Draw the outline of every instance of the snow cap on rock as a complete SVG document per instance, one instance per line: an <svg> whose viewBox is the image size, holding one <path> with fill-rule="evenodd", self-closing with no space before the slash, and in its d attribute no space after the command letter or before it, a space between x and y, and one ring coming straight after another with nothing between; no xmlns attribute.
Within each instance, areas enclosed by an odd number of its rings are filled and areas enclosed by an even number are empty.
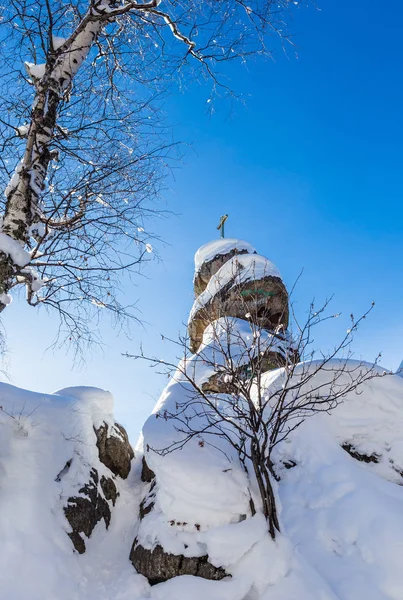
<svg viewBox="0 0 403 600"><path fill-rule="evenodd" d="M88 412L92 413L92 417L94 422L94 426L98 427L106 420L113 422L114 399L112 394L108 391L103 390L99 388L88 386L78 386L76 387L69 387L55 392L55 395L68 397L76 400L88 408Z"/></svg>
<svg viewBox="0 0 403 600"><path fill-rule="evenodd" d="M236 238L223 238L211 241L199 248L195 255L195 269L196 273L199 271L203 264L210 261L219 255L223 255L227 254L233 250L240 252L252 254L256 254L257 252L253 246L247 242Z"/></svg>

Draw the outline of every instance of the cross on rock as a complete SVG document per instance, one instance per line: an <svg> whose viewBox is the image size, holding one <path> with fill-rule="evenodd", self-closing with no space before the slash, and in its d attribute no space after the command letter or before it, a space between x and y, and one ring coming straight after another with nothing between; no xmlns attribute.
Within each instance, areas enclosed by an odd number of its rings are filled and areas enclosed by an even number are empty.
<svg viewBox="0 0 403 600"><path fill-rule="evenodd" d="M224 224L228 217L228 214L226 214L222 216L221 215L219 225L217 226L217 230L221 230L221 238L224 238Z"/></svg>

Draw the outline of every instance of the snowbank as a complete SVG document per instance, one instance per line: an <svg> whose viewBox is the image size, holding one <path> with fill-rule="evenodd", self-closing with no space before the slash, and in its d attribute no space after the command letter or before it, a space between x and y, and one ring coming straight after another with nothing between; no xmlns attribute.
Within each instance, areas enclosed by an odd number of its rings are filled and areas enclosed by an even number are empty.
<svg viewBox="0 0 403 600"><path fill-rule="evenodd" d="M113 399L111 393L93 388L70 388L53 395L28 392L3 383L0 386L0 558L0 597L9 600L102 600L137 598L148 592L148 583L135 573L127 558L134 533L135 522L133 518L138 508L138 497L132 480L116 480L119 494L108 532L103 521L98 523L90 539L86 540L87 552L81 556L77 555L67 534L71 529L62 511L69 497L80 495L78 490L88 482L91 469L95 468L100 475L111 476L110 472L99 460L94 429L100 421L113 424Z"/></svg>
<svg viewBox="0 0 403 600"><path fill-rule="evenodd" d="M278 449L274 458L281 479L277 487L282 534L273 542L267 534L264 519L259 512L252 518L249 505L251 494L258 507L259 500L231 446L222 439L212 439L210 444L193 439L181 450L163 455L152 450L166 448L181 436L178 426L168 415L192 397L193 392L179 371L175 374L143 429L146 460L156 475L153 510L141 521L138 533L140 543L149 548L161 543L167 552L193 557L207 553L212 565L223 567L233 577L219 582L205 581L189 576L175 578L152 589L151 598L176 600L191 596L199 599L246 600L357 600L401 600L403 596L403 572L400 567L403 533L403 380L378 368L378 377L365 382L358 393L352 392L329 414L318 414L306 420ZM345 363L334 360L308 384L325 388ZM279 369L264 375L262 387L269 394L281 384L283 370ZM211 367L198 363L196 355L188 360L199 384L212 375ZM358 366L364 370L372 369L371 365L350 361L342 377L347 382ZM207 328L202 347L205 351L216 337ZM300 374L315 369L315 365L300 364ZM220 362L219 352L214 348L218 366ZM216 395L217 403L224 396ZM198 418L203 421L203 409Z"/></svg>
<svg viewBox="0 0 403 600"><path fill-rule="evenodd" d="M304 422L279 448L274 459L281 477L277 489L282 534L274 541L269 538L262 513L251 515L249 500L252 493L258 507L258 498L230 446L220 440L201 445L195 440L179 450L164 456L152 451L152 447L165 447L179 435L172 422L163 415L190 393L185 381L178 373L166 388L154 412L144 426L143 448L149 465L157 476L153 490L155 507L138 522L139 500L150 491L150 485L140 482L140 458L127 480L117 480L119 494L108 531L100 522L87 542L86 554L74 554L67 532L69 527L62 510L67 498L88 481L89 470L95 466L100 474L107 472L98 457L94 427L102 421L113 425L113 399L110 393L94 388L67 388L52 395L33 393L2 383L0 387L0 530L1 546L0 597L9 600L183 600L336 600L403 600L403 572L401 565L403 530L403 378L391 374L365 382L360 394L352 393L330 414L318 414ZM159 542L169 552L192 556L207 555L214 566L223 566L230 576L216 582L185 575L151 587L133 568L128 559L131 544L136 536L147 547ZM268 393L281 383L281 369L264 375L263 386ZM341 365L335 360L316 383L326 385L326 378ZM202 380L209 374L200 366L195 375ZM211 339L207 330L203 344L208 350ZM348 366L356 369L354 360Z"/></svg>

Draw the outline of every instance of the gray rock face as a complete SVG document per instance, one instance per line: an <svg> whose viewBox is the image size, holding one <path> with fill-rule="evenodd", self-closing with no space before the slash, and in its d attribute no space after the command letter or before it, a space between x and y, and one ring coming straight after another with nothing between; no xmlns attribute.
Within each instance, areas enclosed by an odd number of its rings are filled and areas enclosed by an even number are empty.
<svg viewBox="0 0 403 600"><path fill-rule="evenodd" d="M116 475L126 479L130 471L131 465L131 461L134 457L134 453L125 430L122 426L116 423L111 428L105 423L98 429L94 429L97 439L96 443L98 448L99 456L100 461Z"/></svg>
<svg viewBox="0 0 403 600"><path fill-rule="evenodd" d="M151 585L163 582L180 575L191 575L213 580L221 580L227 575L224 569L220 567L216 567L208 561L208 556L194 557L186 557L182 555L175 555L165 552L159 544L152 550L144 548L135 539L130 555L130 559L136 570L147 578Z"/></svg>
<svg viewBox="0 0 403 600"><path fill-rule="evenodd" d="M235 255L249 254L247 250L234 248L229 252L225 254L218 254L211 260L204 263L203 264L198 272L195 276L193 284L194 284L194 291L196 297L202 293L206 288L209 281L213 275L217 273L220 268Z"/></svg>
<svg viewBox="0 0 403 600"><path fill-rule="evenodd" d="M89 482L78 490L77 496L68 497L67 504L63 510L72 530L68 534L73 543L75 550L81 554L85 552L85 537L89 538L97 524L103 520L107 529L111 520L112 509L119 494L114 479L117 475L126 479L131 469L131 461L134 456L125 428L115 423L111 428L105 421L102 426L97 429L94 428L99 456L99 460L110 470L110 477L103 475L99 477L98 471L95 467L91 468ZM65 469L69 467L69 461L61 472L57 475L56 481L60 481Z"/></svg>
<svg viewBox="0 0 403 600"><path fill-rule="evenodd" d="M202 341L204 331L209 324L223 316L244 319L247 312L251 315L250 320L258 327L269 331L273 331L281 327L285 330L288 326L289 317L288 298L288 293L281 279L275 276L267 276L259 280L249 281L235 287L232 280L218 291L193 317L189 325L190 349L196 353Z"/></svg>
<svg viewBox="0 0 403 600"><path fill-rule="evenodd" d="M144 455L142 459L142 463L141 480L144 482L150 483L155 478L155 474L149 467L146 461Z"/></svg>
<svg viewBox="0 0 403 600"><path fill-rule="evenodd" d="M110 501L114 506L118 493L115 484L111 478L102 477L100 482L98 472L94 467L90 474L90 481L78 490L79 496L70 497L64 509L65 516L72 529L68 534L73 543L75 550L81 554L85 552L85 543L83 535L89 538L97 523L103 519L105 523L106 528L108 528L111 520L111 512Z"/></svg>
<svg viewBox="0 0 403 600"><path fill-rule="evenodd" d="M222 393L227 394L238 393L238 387L232 383L227 381L223 373L216 373L202 384L201 388L204 393ZM286 363L285 359L282 354L277 352L267 351L261 362L262 371L267 371L281 367L283 367ZM245 378L248 377L248 370L252 363L239 368L237 372L245 371Z"/></svg>

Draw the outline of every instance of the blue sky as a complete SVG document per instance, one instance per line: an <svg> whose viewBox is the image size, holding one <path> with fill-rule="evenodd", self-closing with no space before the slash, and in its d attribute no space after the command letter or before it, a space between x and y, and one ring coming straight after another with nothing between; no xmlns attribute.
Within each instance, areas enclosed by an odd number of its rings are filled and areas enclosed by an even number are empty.
<svg viewBox="0 0 403 600"><path fill-rule="evenodd" d="M174 358L176 350L160 340L160 333L175 337L182 328L192 304L193 255L199 246L217 236L216 227L220 214L229 213L226 235L246 239L277 265L289 287L304 268L294 299L301 314L314 296L319 302L334 294L333 311L344 313L341 319L318 332L317 347L329 348L345 330L349 313L363 313L374 299L377 305L353 344L356 354L370 360L381 350L385 367L396 368L403 357L403 280L402 276L403 192L402 167L403 101L401 29L403 6L400 0L392 0L384 7L373 0L319 0L319 9L301 7L295 11L290 26L296 46L285 55L273 40L274 60L249 63L247 68L231 66L226 72L232 86L246 102L218 101L215 115L208 115L209 86L191 85L181 93L173 93L164 103L169 122L175 123L175 138L185 143L182 163L177 165L160 205L176 215L155 221L154 230L165 242L157 245L162 261L150 264L137 286L124 288L129 301L139 299L138 307L145 326L134 326L131 339L103 325L105 348L89 353L86 364L74 365L65 351L45 352L56 332L56 322L47 313L24 306L23 300L11 304L4 317L9 349L6 368L13 384L47 393L68 385L85 384L111 389L116 398L116 414L134 438L166 382L145 365L121 357L121 352L136 352L141 342L147 352L164 358Z"/></svg>

